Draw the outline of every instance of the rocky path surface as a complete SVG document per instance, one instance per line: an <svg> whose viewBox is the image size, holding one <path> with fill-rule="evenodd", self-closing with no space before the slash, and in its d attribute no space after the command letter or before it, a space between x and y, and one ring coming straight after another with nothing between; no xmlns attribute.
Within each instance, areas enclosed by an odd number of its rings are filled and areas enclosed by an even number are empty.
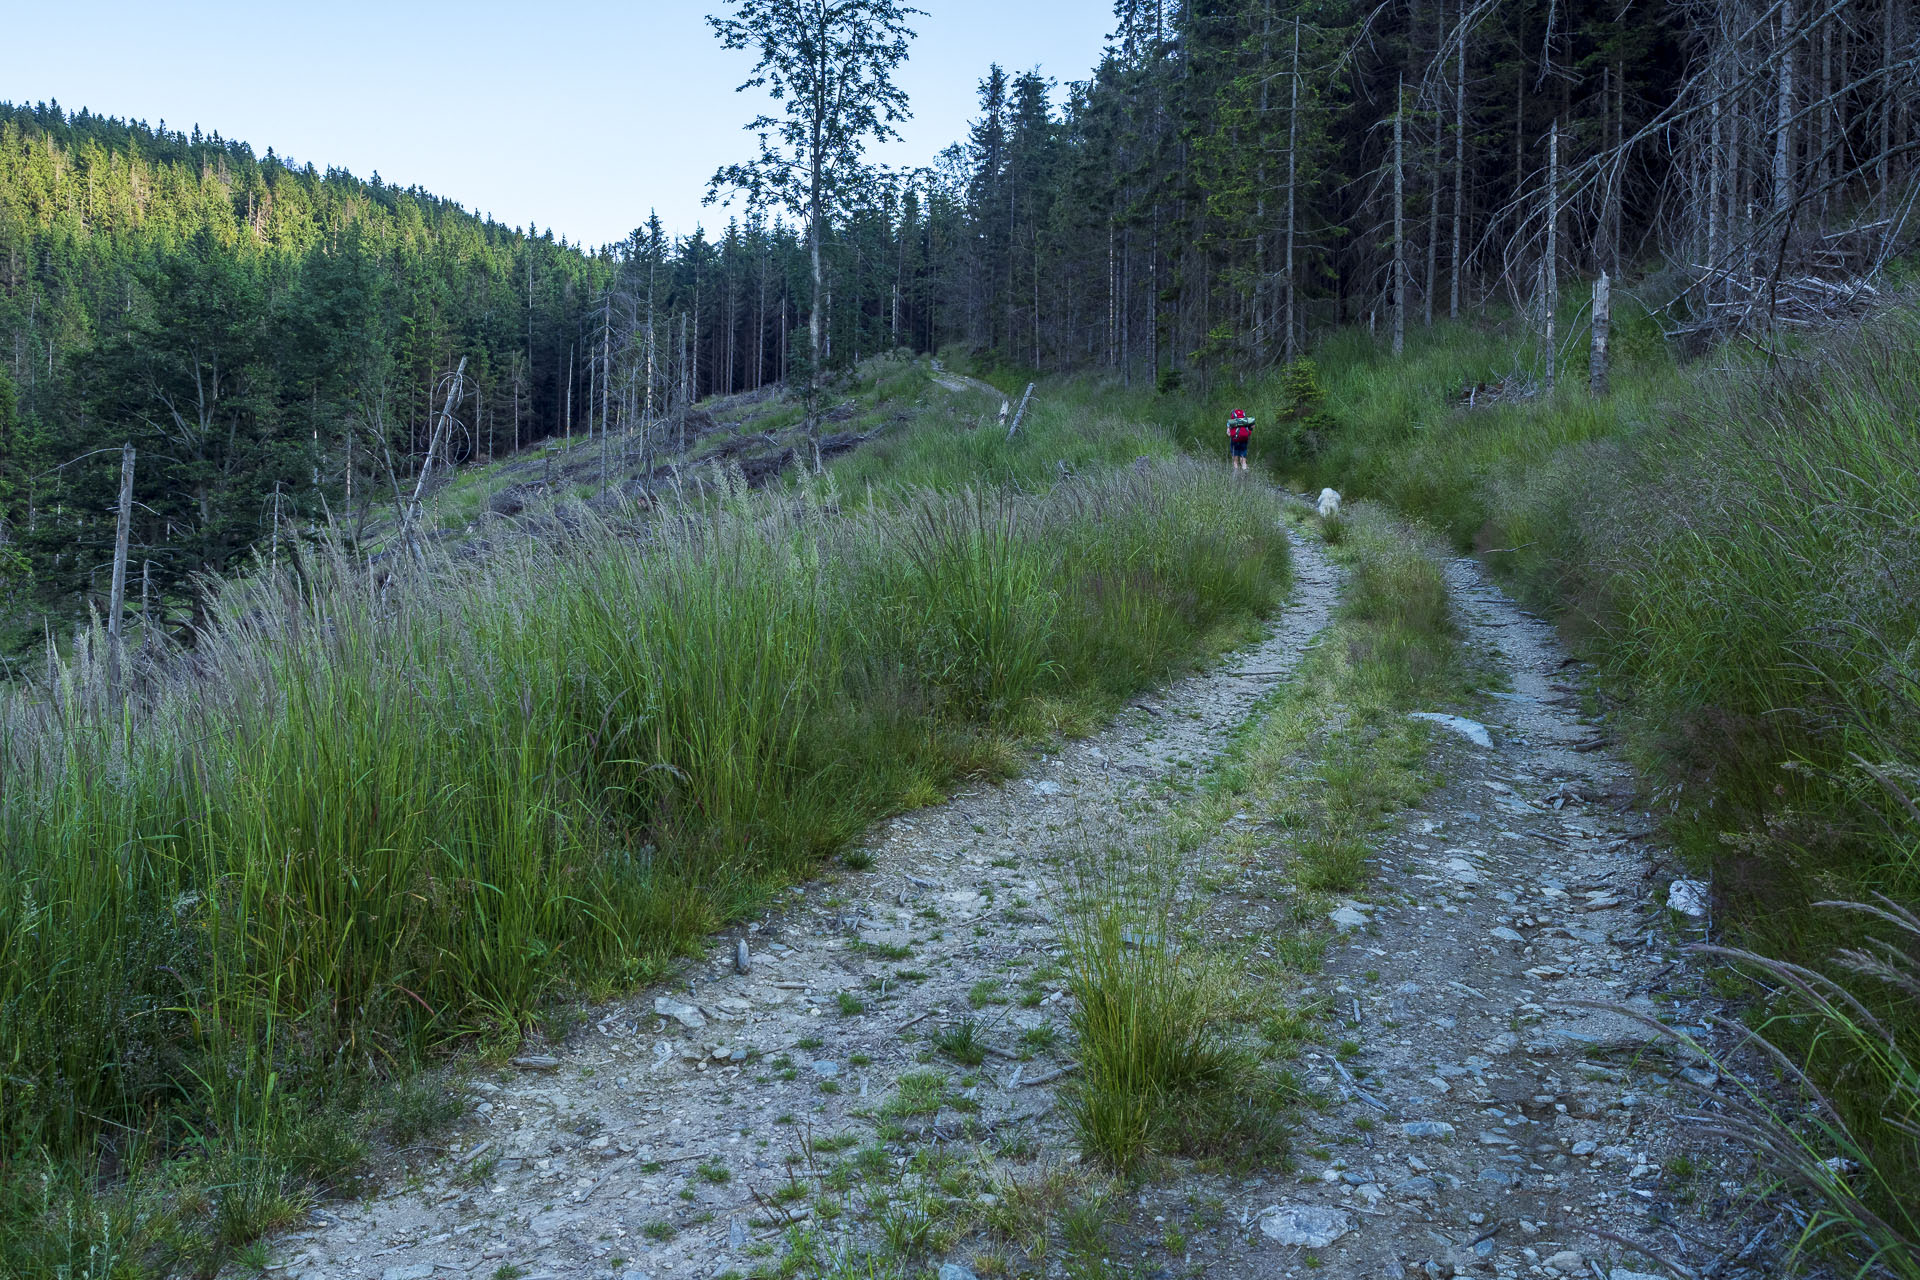
<svg viewBox="0 0 1920 1280"><path fill-rule="evenodd" d="M1487 721L1437 731L1444 783L1379 846L1375 882L1366 900L1347 906L1346 926L1311 994L1329 1003L1328 1043L1305 1057L1309 1084L1338 1104L1311 1117L1300 1142L1292 1176L1174 1188L1154 1199L1155 1216L1168 1218L1210 1194L1241 1227L1194 1256L1208 1274L1243 1276L1418 1277L1464 1275L1633 1279L1670 1273L1632 1240L1696 1275L1756 1275L1731 1221L1742 1165L1681 1119L1716 1082L1709 1066L1671 1055L1650 1027L1601 1006L1624 1006L1694 1030L1707 1042L1697 976L1674 953L1683 939L1665 907L1673 874L1650 843L1652 823L1631 808L1633 777L1582 713L1580 692L1551 627L1519 610L1473 561L1457 560L1446 575L1470 644L1510 679Z"/></svg>
<svg viewBox="0 0 1920 1280"><path fill-rule="evenodd" d="M1076 853L1153 823L1172 781L1197 777L1327 621L1340 576L1310 543L1296 545L1294 598L1261 641L1219 667L1142 699L1106 732L1036 761L1024 776L882 824L867 843L873 866L794 889L791 907L722 942L669 989L594 1011L589 1025L551 1053L471 1086L471 1117L441 1160L404 1186L367 1201L315 1211L313 1227L277 1240L272 1274L310 1280L429 1280L433 1277L708 1277L750 1270L775 1254L788 1226L815 1214L806 1194L825 1153L863 1147L885 1177L912 1143L1016 1141L1065 1153L1072 1145L1053 1095L1069 1073L1056 875ZM929 1038L972 1021L987 1056L974 1070L926 1060ZM895 1142L874 1145L875 1118L895 1126ZM746 943L750 972L737 972L736 941Z"/></svg>

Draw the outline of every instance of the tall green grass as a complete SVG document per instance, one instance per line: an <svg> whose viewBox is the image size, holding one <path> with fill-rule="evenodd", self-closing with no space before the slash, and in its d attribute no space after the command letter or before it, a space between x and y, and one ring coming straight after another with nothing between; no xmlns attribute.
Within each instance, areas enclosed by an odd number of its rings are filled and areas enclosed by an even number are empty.
<svg viewBox="0 0 1920 1280"><path fill-rule="evenodd" d="M232 1246L294 1214L307 1196L350 1177L361 1139L329 1117L364 1104L369 1081L396 1076L462 1042L509 1048L561 997L598 994L658 975L706 933L841 846L873 819L1005 755L998 744L1056 721L1060 704L1100 709L1274 607L1287 572L1273 497L1177 460L1060 486L1046 494L897 490L848 510L830 487L775 500L741 494L634 526L579 522L566 543L524 541L392 580L333 550L224 589L204 642L117 702L90 644L0 705L0 1273L59 1274L80 1256L96 1276L214 1268Z"/></svg>

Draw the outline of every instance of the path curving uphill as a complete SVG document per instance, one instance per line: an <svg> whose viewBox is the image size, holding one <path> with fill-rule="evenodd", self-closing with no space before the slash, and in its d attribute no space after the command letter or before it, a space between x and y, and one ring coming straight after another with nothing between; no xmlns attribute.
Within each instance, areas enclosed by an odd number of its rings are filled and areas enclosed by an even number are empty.
<svg viewBox="0 0 1920 1280"><path fill-rule="evenodd" d="M1635 1016L1656 1017L1713 1042L1706 1015L1720 1010L1678 948L1687 940L1665 907L1676 871L1653 841L1652 821L1633 808L1635 777L1584 713L1576 675L1551 626L1520 609L1472 559L1447 564L1447 583L1468 644L1508 678L1486 721L1436 727L1439 773L1447 781L1376 846L1377 875L1309 992L1329 1007L1325 1044L1303 1056L1309 1085L1334 1104L1310 1116L1296 1144L1298 1167L1291 1175L1180 1186L1146 1202L1159 1218L1199 1193L1218 1197L1240 1229L1193 1257L1207 1276L1533 1277L1641 1280L1670 1275L1767 1276L1774 1256L1753 1231L1739 1231L1750 1164L1690 1116L1711 1107L1718 1074Z"/></svg>

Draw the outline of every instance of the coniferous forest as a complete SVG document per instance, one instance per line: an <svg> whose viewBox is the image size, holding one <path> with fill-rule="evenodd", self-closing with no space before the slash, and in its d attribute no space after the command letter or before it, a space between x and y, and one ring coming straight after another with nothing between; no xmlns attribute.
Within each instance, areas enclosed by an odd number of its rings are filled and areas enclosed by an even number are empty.
<svg viewBox="0 0 1920 1280"><path fill-rule="evenodd" d="M859 171L825 209L821 364L842 367L881 350L963 344L987 360L1044 371L1100 367L1157 386L1284 363L1332 328L1360 324L1397 349L1407 329L1497 303L1536 316L1535 368L1550 380L1565 361L1557 292L1568 275L1633 272L1669 332L1703 336L1824 318L1858 301L1819 282L1837 268L1868 273L1898 245L1916 171L1916 20L1902 0L1857 5L1542 3L1275 4L1272 0L1121 0L1105 60L1083 81L985 68L971 133L918 172ZM95 451L135 444L134 589L175 626L196 617L194 575L225 571L260 545L332 522L351 532L420 465L432 427L436 386L465 358L454 460L492 458L550 437L633 429L710 394L754 389L792 373L814 303L805 232L767 209L673 242L648 220L621 243L591 248L479 219L445 197L288 162L216 134L180 134L49 105L0 108L0 329L7 347L0 401L0 536L6 557L4 647L14 654L105 603L119 460Z"/></svg>

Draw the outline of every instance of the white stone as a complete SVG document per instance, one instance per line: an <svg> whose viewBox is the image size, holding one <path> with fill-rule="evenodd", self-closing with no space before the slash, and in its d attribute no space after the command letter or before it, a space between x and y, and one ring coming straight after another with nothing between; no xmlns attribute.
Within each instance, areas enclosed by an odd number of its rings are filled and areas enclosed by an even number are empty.
<svg viewBox="0 0 1920 1280"><path fill-rule="evenodd" d="M434 1267L431 1262L386 1268L382 1274L382 1280L426 1280L433 1275Z"/></svg>
<svg viewBox="0 0 1920 1280"><path fill-rule="evenodd" d="M1478 747L1491 748L1493 744L1488 730L1483 724L1463 717L1444 713L1417 712L1409 714L1409 718L1429 722L1465 738Z"/></svg>
<svg viewBox="0 0 1920 1280"><path fill-rule="evenodd" d="M1302 1204L1272 1205L1261 1212L1259 1223L1261 1232L1280 1245L1316 1249L1325 1248L1354 1230L1354 1220L1350 1214L1342 1210Z"/></svg>
<svg viewBox="0 0 1920 1280"><path fill-rule="evenodd" d="M1671 909L1692 918L1702 918L1707 915L1710 902L1710 886L1704 881L1677 879L1670 884L1667 906Z"/></svg>

